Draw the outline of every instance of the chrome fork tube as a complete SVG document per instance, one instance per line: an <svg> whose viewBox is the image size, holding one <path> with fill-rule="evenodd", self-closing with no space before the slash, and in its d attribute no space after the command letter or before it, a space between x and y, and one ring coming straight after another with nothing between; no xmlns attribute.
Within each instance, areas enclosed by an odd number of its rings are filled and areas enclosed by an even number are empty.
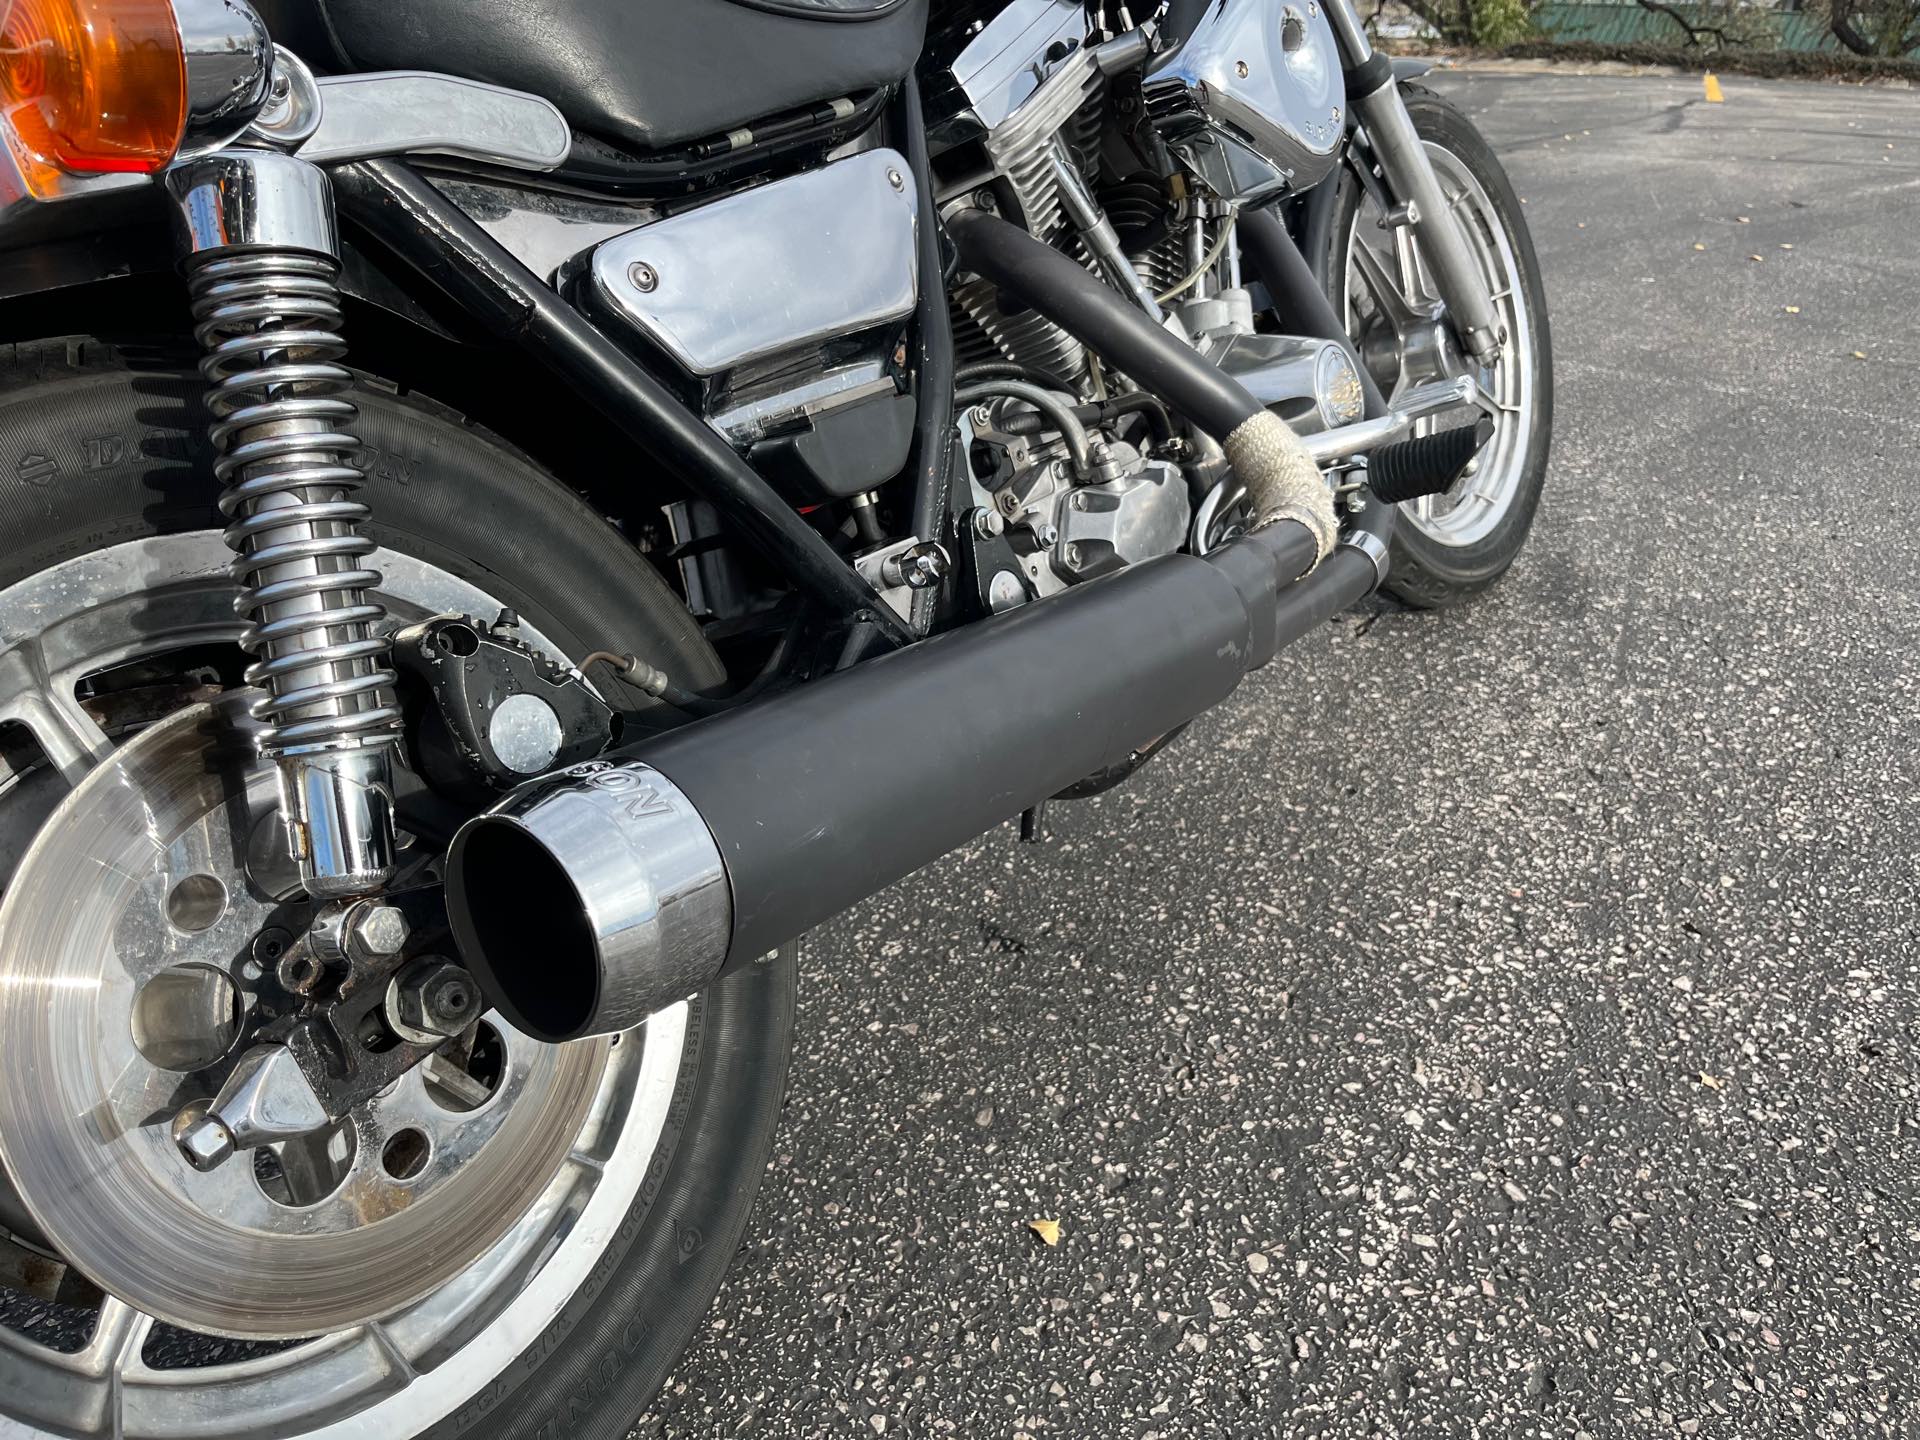
<svg viewBox="0 0 1920 1440"><path fill-rule="evenodd" d="M1491 364L1506 341L1489 288L1414 126L1389 63L1375 54L1350 0L1327 0L1327 13L1346 61L1349 101L1363 125L1392 197L1413 207L1409 223L1465 346L1478 360Z"/></svg>
<svg viewBox="0 0 1920 1440"><path fill-rule="evenodd" d="M236 608L248 623L240 643L254 658L246 679L266 691L254 713L267 726L261 748L279 764L283 820L307 891L318 900L364 894L382 886L394 870L391 759L399 725L381 606L368 598L382 577L363 563L376 547L359 529L369 512L352 494L363 483L341 358L338 242L330 184L318 166L278 152L231 149L175 165L166 176L209 389L210 430L238 593Z"/></svg>

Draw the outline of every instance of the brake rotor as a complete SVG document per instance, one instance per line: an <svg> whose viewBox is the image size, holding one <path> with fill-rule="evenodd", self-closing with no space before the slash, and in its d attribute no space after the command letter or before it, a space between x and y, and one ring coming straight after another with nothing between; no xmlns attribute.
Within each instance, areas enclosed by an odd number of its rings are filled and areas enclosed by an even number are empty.
<svg viewBox="0 0 1920 1440"><path fill-rule="evenodd" d="M65 1259L111 1295L181 1328L240 1338L294 1338L338 1331L406 1306L474 1264L528 1211L568 1159L602 1078L608 1041L543 1046L489 1014L500 1057L492 1086L450 1094L421 1066L308 1146L239 1155L211 1173L194 1172L174 1148L168 1127L182 1104L211 1095L241 1048L257 1005L257 937L285 913L260 874L265 828L274 824L274 769L235 744L214 706L200 704L152 726L91 772L41 830L0 904L0 1157L29 1213Z"/></svg>

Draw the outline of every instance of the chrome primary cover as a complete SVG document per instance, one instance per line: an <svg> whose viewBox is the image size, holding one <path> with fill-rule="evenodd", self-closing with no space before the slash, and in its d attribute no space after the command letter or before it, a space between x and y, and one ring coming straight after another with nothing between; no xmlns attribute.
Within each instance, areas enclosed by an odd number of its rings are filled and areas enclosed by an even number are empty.
<svg viewBox="0 0 1920 1440"><path fill-rule="evenodd" d="M1289 187L1300 190L1321 180L1332 167L1343 126L1345 91L1334 36L1320 0L1221 0L1209 7L1186 41L1163 56L1149 70L1142 88L1149 111L1168 143L1222 199L1251 203Z"/></svg>
<svg viewBox="0 0 1920 1440"><path fill-rule="evenodd" d="M563 1047L538 1046L493 1016L509 1058L497 1091L470 1114L436 1103L426 1066L410 1073L339 1127L328 1156L282 1156L284 1175L239 1162L203 1174L187 1167L170 1140L169 1117L217 1083L237 1052L258 971L251 945L276 910L273 770L233 740L213 706L195 705L155 725L112 754L72 791L22 860L0 910L0 1157L36 1223L63 1255L114 1297L186 1329L257 1338L315 1335L389 1314L450 1281L525 1215L560 1170L594 1103L609 1052L605 1040ZM311 1192L292 1201L273 1186L306 1178ZM406 1163L395 1165L395 1140L406 1140ZM311 1171L333 1164L317 1187Z"/></svg>

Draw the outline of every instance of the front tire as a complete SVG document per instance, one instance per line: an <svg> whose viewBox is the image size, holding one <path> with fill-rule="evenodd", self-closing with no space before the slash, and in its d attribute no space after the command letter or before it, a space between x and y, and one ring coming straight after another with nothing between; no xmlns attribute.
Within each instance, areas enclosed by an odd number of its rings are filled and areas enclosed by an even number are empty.
<svg viewBox="0 0 1920 1440"><path fill-rule="evenodd" d="M1498 365L1486 371L1461 355L1456 341L1423 348L1423 373L1407 374L1400 363L1407 347L1394 345L1351 250L1366 243L1413 299L1437 296L1425 266L1400 236L1377 227L1378 212L1349 165L1342 167L1325 226L1307 238L1317 276L1387 396L1412 384L1475 371L1505 407L1476 467L1446 494L1403 505L1393 541L1388 591L1424 609L1455 604L1482 592L1510 568L1530 533L1544 486L1552 428L1553 376L1545 288L1520 201L1496 155L1469 118L1450 102L1425 87L1402 83L1401 91L1413 123L1480 261L1509 340Z"/></svg>
<svg viewBox="0 0 1920 1440"><path fill-rule="evenodd" d="M320 1409L296 1425L278 1418L221 1435L377 1434L397 1440L527 1440L556 1434L608 1440L628 1434L709 1306L746 1223L772 1141L790 1053L797 952L790 947L773 962L734 975L688 1004L677 1062L657 1090L664 1117L630 1205L582 1260L584 1278L537 1321L486 1334L498 1359L476 1369L461 1350L422 1359L420 1379L356 1412ZM367 451L369 530L384 550L422 563L515 610L559 651L576 660L596 648L641 653L693 689L714 685L724 674L690 615L642 557L571 492L454 413L364 383L353 394ZM136 555L158 536L204 536L217 559L215 498L198 377L175 367L137 370L101 343L75 339L17 346L0 369L0 429L23 462L0 471L0 599L60 566L105 554ZM5 1374L20 1348L0 1342L0 1432L53 1435L58 1427L16 1415ZM58 776L12 773L0 754L0 820L27 812L32 784ZM22 1305L0 1290L0 1327L19 1320ZM0 832L0 894L14 857ZM123 570L124 591L139 591L143 576ZM0 627L0 661L16 638ZM417 1384L431 1400L403 1404Z"/></svg>

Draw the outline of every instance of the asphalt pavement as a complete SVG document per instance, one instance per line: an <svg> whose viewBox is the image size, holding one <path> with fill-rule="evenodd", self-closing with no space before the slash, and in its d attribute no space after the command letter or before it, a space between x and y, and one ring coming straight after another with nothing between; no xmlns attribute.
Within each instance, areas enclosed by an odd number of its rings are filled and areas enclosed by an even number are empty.
<svg viewBox="0 0 1920 1440"><path fill-rule="evenodd" d="M1559 411L1549 492L1531 545L1507 580L1469 608L1433 614L1380 606L1340 618L1286 654L1127 788L1056 812L1045 848L1001 830L827 927L810 947L791 1097L748 1239L709 1322L639 1434L977 1437L1894 1435L1920 1432L1913 1365L1920 1308L1920 1116L1916 1112L1915 704L1920 417L1920 95L1725 78L1725 104L1706 104L1699 79L1497 73L1439 79L1485 126L1526 199L1552 299ZM1059 1222L1049 1247L1028 1222Z"/></svg>

